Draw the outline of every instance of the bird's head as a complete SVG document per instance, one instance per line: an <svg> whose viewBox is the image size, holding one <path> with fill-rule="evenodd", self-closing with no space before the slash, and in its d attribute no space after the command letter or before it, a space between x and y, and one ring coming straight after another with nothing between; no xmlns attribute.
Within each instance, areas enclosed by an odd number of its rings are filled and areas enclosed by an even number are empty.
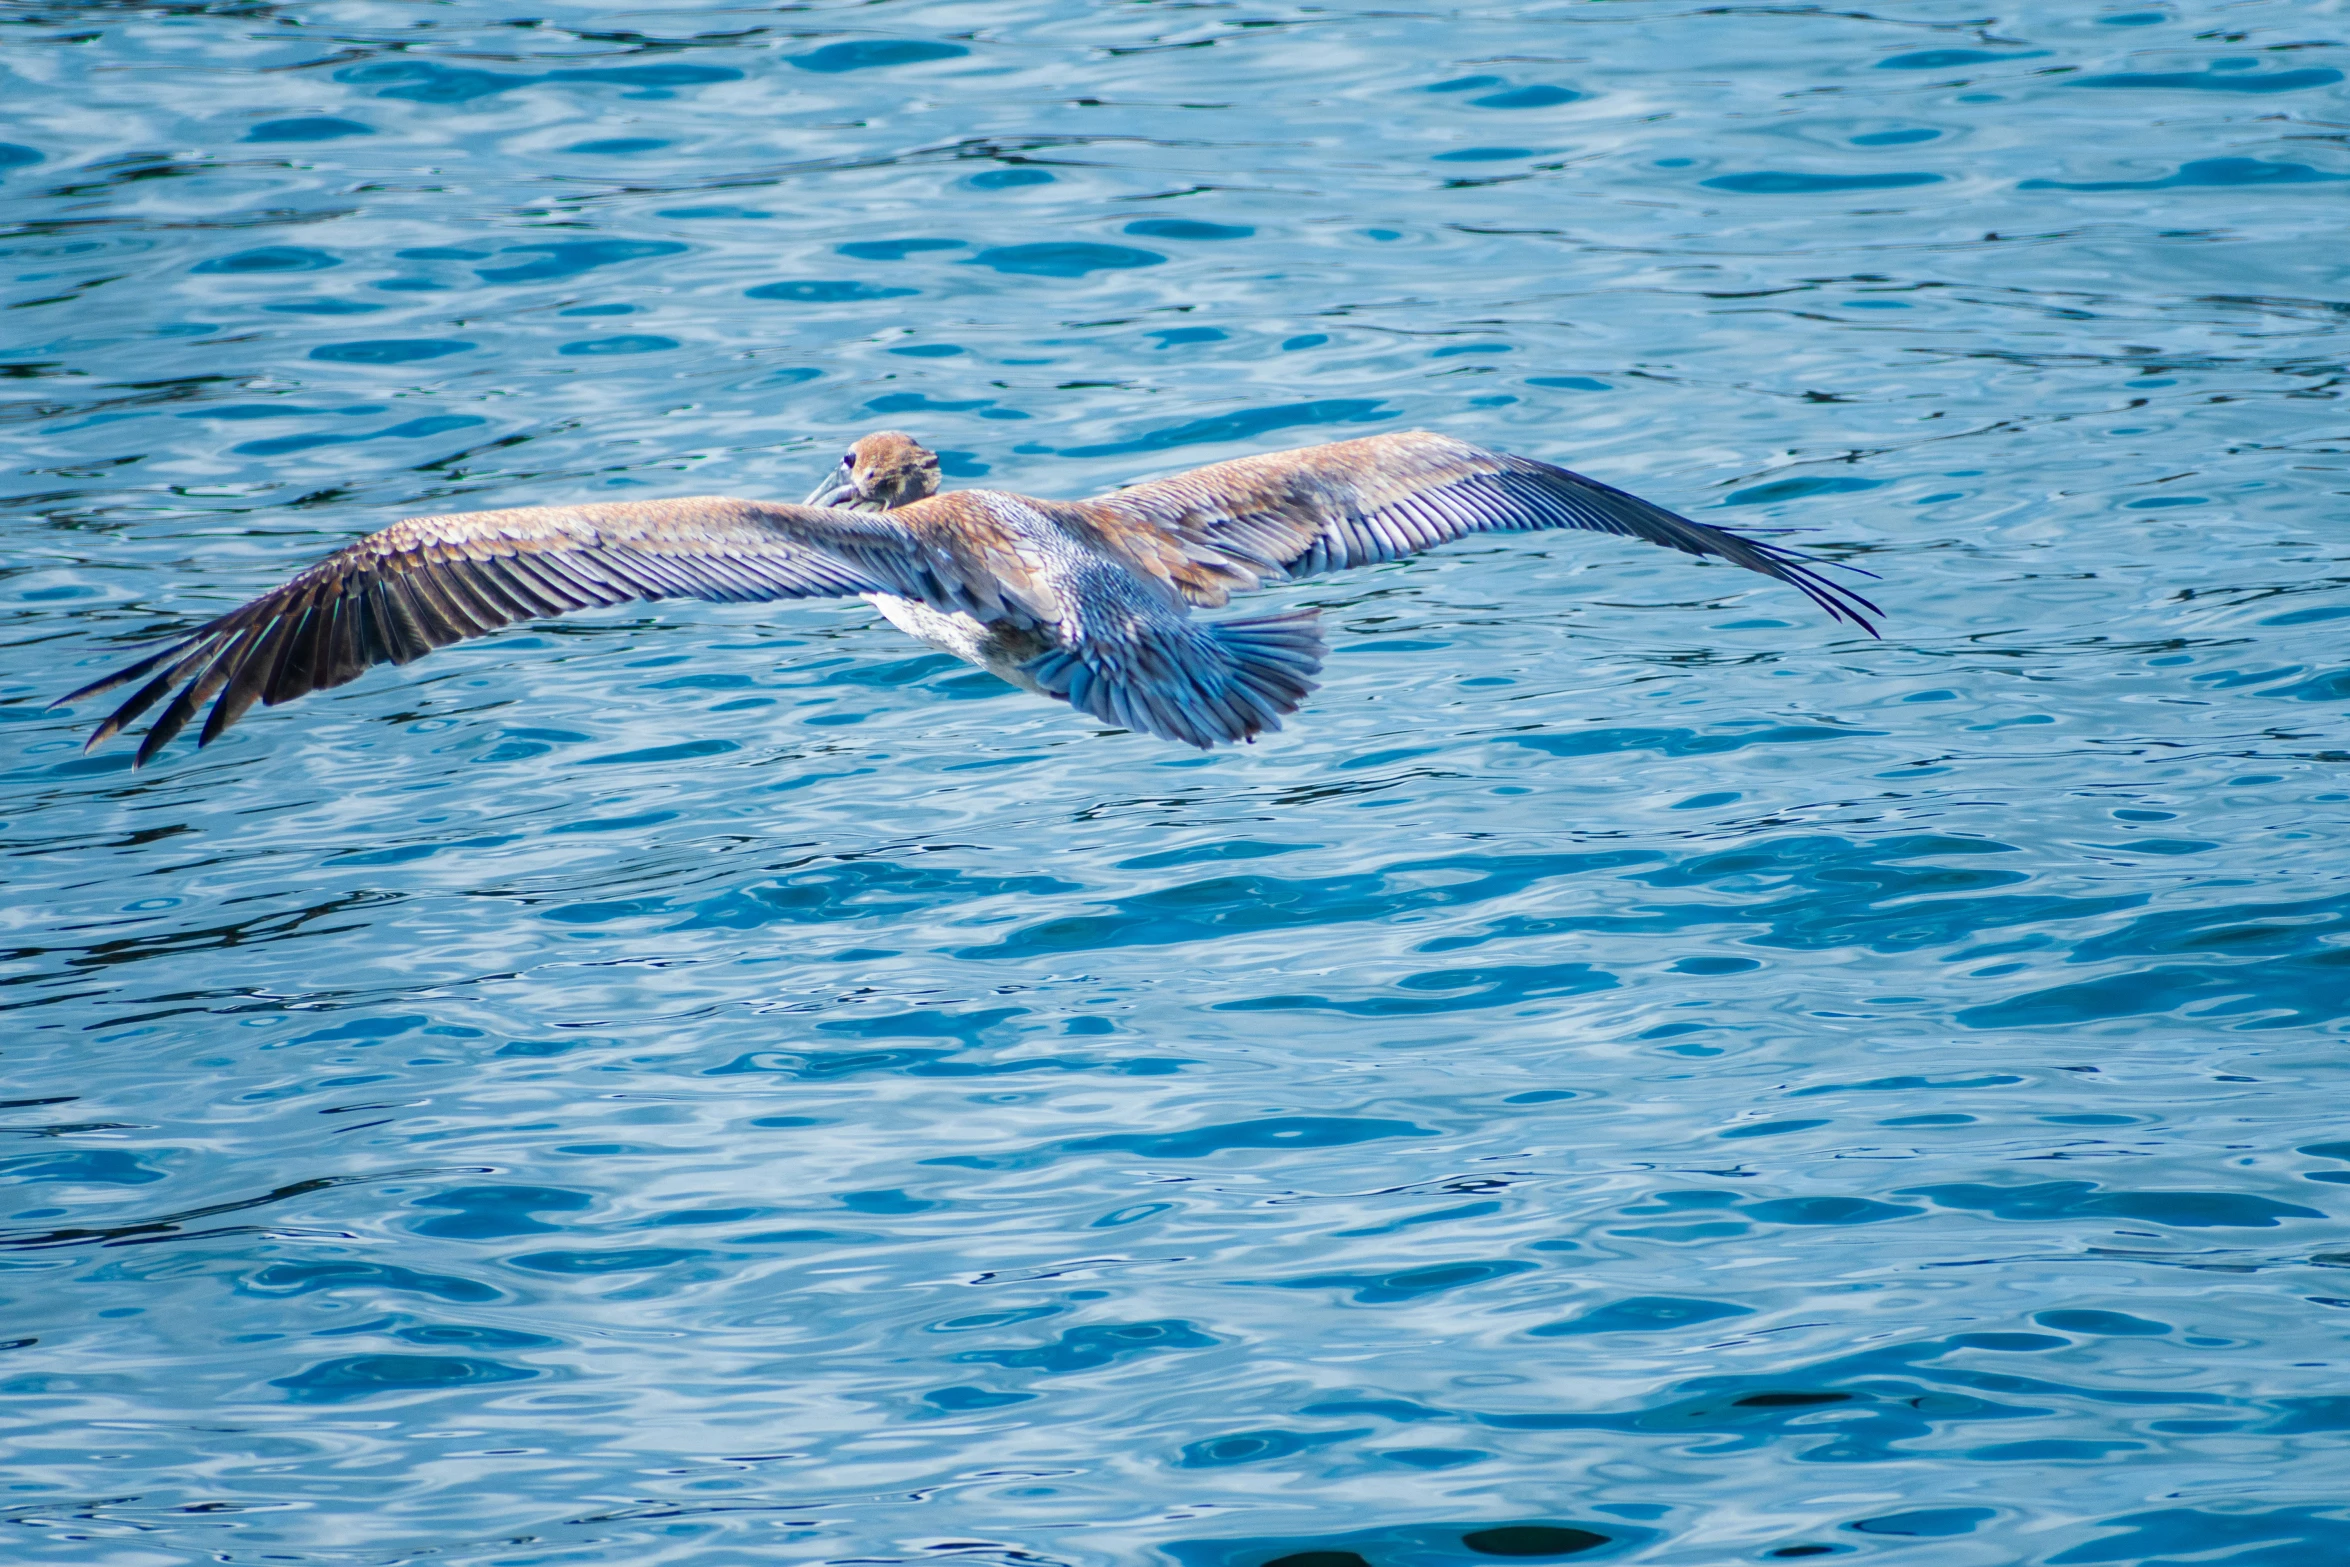
<svg viewBox="0 0 2350 1567"><path fill-rule="evenodd" d="M900 431L883 431L866 435L853 444L825 480L809 495L806 504L881 512L934 495L940 484L939 456Z"/></svg>

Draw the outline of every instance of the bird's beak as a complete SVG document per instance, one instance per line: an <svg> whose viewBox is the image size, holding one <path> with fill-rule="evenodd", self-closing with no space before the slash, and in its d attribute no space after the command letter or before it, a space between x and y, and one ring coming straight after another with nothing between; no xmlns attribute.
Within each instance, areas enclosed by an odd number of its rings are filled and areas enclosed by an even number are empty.
<svg viewBox="0 0 2350 1567"><path fill-rule="evenodd" d="M854 507L863 494L853 479L836 471L817 486L802 504L829 507Z"/></svg>

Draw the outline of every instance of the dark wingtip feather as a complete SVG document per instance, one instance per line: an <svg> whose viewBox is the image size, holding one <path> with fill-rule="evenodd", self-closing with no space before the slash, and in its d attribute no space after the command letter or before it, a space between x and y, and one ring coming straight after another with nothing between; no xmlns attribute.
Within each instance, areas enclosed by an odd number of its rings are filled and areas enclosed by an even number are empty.
<svg viewBox="0 0 2350 1567"><path fill-rule="evenodd" d="M255 648L278 630L265 621L259 625L247 625L233 635L209 645L209 658L193 658L173 667L172 676L186 673L189 666L201 660L202 665L150 726L134 758L134 766L146 763L185 728L200 707L223 689Z"/></svg>
<svg viewBox="0 0 2350 1567"><path fill-rule="evenodd" d="M1548 493L1534 502L1537 513L1550 512L1549 521L1627 533L1692 554L1713 556L1794 586L1836 622L1850 624L1875 639L1882 635L1870 617L1884 618L1884 612L1863 595L1810 569L1815 565L1834 565L1877 581L1875 573L1790 549L1760 534L1784 530L1745 532L1703 523L1583 475L1537 460L1503 455L1504 474L1535 483ZM1563 503L1568 516L1560 518L1544 501Z"/></svg>
<svg viewBox="0 0 2350 1567"><path fill-rule="evenodd" d="M202 699L196 696L201 684L193 683L180 692L150 726L140 743L134 758L134 768L143 766L181 732L193 716Z"/></svg>
<svg viewBox="0 0 2350 1567"><path fill-rule="evenodd" d="M128 698L92 733L83 748L85 755L119 733L168 692L180 673L182 666L175 663Z"/></svg>
<svg viewBox="0 0 2350 1567"><path fill-rule="evenodd" d="M1873 572L1793 551L1760 539L1719 530L1727 537L1741 540L1772 568L1765 572L1795 586L1836 621L1848 622L1874 639L1883 637L1872 617L1882 621L1887 613L1864 595L1811 569L1813 565L1832 565L1881 581Z"/></svg>
<svg viewBox="0 0 2350 1567"><path fill-rule="evenodd" d="M51 711L116 687L138 678L186 647L203 632L199 631L188 636L176 638L156 652L129 665L102 676L53 700L46 709Z"/></svg>
<svg viewBox="0 0 2350 1567"><path fill-rule="evenodd" d="M199 750L209 745L248 711L262 695L260 683L241 677L234 681L214 700L197 740Z"/></svg>

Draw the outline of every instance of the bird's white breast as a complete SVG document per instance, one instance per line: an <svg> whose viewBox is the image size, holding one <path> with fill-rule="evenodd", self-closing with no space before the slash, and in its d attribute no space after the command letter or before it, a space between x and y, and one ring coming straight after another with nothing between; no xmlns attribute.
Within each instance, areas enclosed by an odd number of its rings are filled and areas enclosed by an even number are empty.
<svg viewBox="0 0 2350 1567"><path fill-rule="evenodd" d="M1041 690L1033 679L1021 671L1019 665L1042 649L1039 645L1013 646L994 629L966 613L941 611L921 602L885 594L864 595L894 625L918 639L984 669L1013 684L1034 692ZM1021 640L1033 644L1033 637Z"/></svg>

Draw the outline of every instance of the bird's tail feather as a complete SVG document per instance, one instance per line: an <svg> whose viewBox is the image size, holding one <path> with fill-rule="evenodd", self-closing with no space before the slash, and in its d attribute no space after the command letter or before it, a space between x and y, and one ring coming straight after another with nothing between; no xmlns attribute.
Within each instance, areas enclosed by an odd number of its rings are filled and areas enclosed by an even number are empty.
<svg viewBox="0 0 2350 1567"><path fill-rule="evenodd" d="M1279 728L1281 717L1295 710L1315 687L1324 648L1316 610L1305 609L1207 624L1184 621L1179 636L1160 635L1108 647L1056 648L1022 666L1044 691L1108 722L1207 749L1219 743L1238 743Z"/></svg>

